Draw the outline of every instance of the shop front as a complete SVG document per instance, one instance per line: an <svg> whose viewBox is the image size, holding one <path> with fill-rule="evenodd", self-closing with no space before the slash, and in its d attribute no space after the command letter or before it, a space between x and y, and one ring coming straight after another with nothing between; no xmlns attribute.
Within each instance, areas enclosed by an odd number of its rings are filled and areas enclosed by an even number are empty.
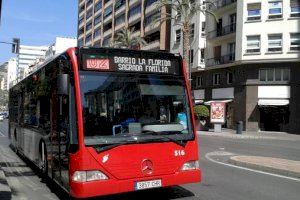
<svg viewBox="0 0 300 200"><path fill-rule="evenodd" d="M290 86L258 86L258 105L260 114L259 129L262 131L266 131L285 132L289 131L289 120L290 110L289 106L290 90Z"/></svg>

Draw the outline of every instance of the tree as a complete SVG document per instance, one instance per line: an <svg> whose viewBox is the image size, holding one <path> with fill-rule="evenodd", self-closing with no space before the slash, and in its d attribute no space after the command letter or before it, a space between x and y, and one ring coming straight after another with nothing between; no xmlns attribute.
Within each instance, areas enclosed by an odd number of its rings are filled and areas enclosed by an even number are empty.
<svg viewBox="0 0 300 200"><path fill-rule="evenodd" d="M194 112L197 119L200 120L204 119L208 117L209 117L209 109L204 105L198 105L194 106Z"/></svg>
<svg viewBox="0 0 300 200"><path fill-rule="evenodd" d="M210 10L206 9L206 5L210 5L214 6L213 2L207 1L200 2L200 0L159 0L155 3L158 10L164 9L168 11L162 16L159 12L155 17L153 23L160 21L161 23L168 20L175 20L175 25L180 26L183 34L183 58L186 63L187 69L187 74L190 79L190 65L189 61L190 43L190 31L191 21L194 16L201 12L205 14L207 13L213 15L216 20L216 16ZM171 12L174 12L173 17Z"/></svg>
<svg viewBox="0 0 300 200"><path fill-rule="evenodd" d="M4 90L0 90L0 111L4 111L8 109L8 91Z"/></svg>
<svg viewBox="0 0 300 200"><path fill-rule="evenodd" d="M139 36L134 36L133 38L133 34L135 31L134 27L130 29L126 27L124 27L117 33L115 38L113 40L111 46L115 48L126 48L130 49L134 48L138 46L143 46L147 44L147 43L143 38Z"/></svg>

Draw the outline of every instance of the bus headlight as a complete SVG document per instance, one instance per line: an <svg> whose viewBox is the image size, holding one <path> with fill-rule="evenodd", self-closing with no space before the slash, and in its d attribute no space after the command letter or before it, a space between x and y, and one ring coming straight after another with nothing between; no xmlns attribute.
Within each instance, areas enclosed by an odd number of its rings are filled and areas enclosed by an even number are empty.
<svg viewBox="0 0 300 200"><path fill-rule="evenodd" d="M86 174L87 180L88 181L103 180L107 180L108 178L105 174L100 171L87 171L87 176Z"/></svg>
<svg viewBox="0 0 300 200"><path fill-rule="evenodd" d="M199 161L191 161L184 163L181 169L181 171L183 171L194 170L199 169Z"/></svg>
<svg viewBox="0 0 300 200"><path fill-rule="evenodd" d="M75 171L72 177L72 180L78 182L84 182L100 180L107 180L108 178L105 174L100 171L96 170L92 171Z"/></svg>

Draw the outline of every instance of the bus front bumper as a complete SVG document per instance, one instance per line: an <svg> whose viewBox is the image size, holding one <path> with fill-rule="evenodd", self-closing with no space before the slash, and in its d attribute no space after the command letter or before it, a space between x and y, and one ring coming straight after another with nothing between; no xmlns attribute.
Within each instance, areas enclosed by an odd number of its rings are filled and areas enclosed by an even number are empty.
<svg viewBox="0 0 300 200"><path fill-rule="evenodd" d="M190 170L192 171L178 172L174 174L160 176L156 176L143 178L134 179L120 180L111 179L100 181L94 181L81 183L77 182L70 182L70 196L77 198L84 198L100 196L112 194L122 193L126 192L135 191L135 183L142 181L161 180L162 186L163 187L192 183L201 182L201 170Z"/></svg>

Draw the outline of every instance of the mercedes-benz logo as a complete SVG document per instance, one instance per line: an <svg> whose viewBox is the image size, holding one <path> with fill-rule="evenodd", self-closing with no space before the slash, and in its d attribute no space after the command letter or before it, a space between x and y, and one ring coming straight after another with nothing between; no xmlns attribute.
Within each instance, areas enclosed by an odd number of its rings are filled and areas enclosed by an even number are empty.
<svg viewBox="0 0 300 200"><path fill-rule="evenodd" d="M147 159L146 159L142 161L141 166L141 171L144 173L149 175L153 173L153 164L151 160Z"/></svg>

